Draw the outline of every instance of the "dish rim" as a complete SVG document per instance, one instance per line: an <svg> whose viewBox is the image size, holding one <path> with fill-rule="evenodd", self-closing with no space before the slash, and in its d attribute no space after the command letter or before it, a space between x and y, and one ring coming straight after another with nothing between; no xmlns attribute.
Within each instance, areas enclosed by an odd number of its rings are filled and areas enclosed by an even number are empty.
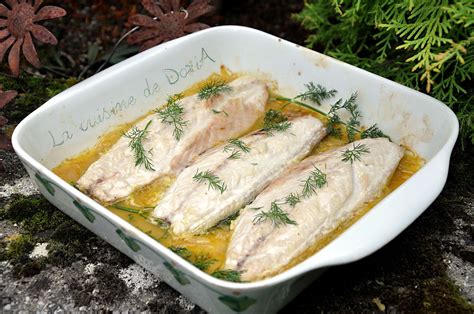
<svg viewBox="0 0 474 314"><path fill-rule="evenodd" d="M402 188L421 177L429 166L439 162L440 157L448 157L448 163L440 165L449 168L449 157L456 141L459 130L459 123L453 111L442 102L432 97L367 71L278 37L259 30L241 26L228 25L215 27L191 34L155 47L134 56L99 73L81 82L53 97L30 114L18 124L13 133L12 138L13 147L18 156L35 170L62 188L64 192L79 200L126 231L131 233L152 248L154 253L170 259L191 275L194 280L205 282L221 289L240 290L254 290L277 285L301 276L310 271L352 262L368 256L391 241L380 243L379 248L369 249L370 253L363 253L359 255L345 256L348 260L341 258L341 262L322 261L318 263L317 259L307 267L301 267L307 262L329 247L350 230L361 224L361 221L375 209L379 207L399 193ZM265 37L264 40L277 40L282 44L291 46L296 49L304 49L316 55L322 56L345 67L344 71L354 71L364 75L371 76L387 84L416 94L446 113L451 124L452 130L445 142L433 156L415 174L384 198L368 212L322 249L301 262L278 274L255 282L234 283L218 279L198 269L156 240L150 237L128 222L113 213L87 195L74 188L26 152L21 143L21 137L29 132L24 130L30 122L56 106L60 105L63 100L79 92L84 87L114 78L116 72L123 71L137 63L145 56L152 55L159 55L162 51L176 47L189 40L201 37L211 36L220 32L244 32L251 36ZM406 229L402 228L399 233Z"/></svg>

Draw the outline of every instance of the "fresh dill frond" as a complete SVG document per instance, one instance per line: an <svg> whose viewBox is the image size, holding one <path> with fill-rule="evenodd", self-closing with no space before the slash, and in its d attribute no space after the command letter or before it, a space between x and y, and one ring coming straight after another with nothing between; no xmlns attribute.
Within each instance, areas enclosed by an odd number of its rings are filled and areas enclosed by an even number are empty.
<svg viewBox="0 0 474 314"><path fill-rule="evenodd" d="M358 93L353 93L350 97L350 98L345 101L343 106L350 114L350 118L346 126L347 137L348 137L349 142L353 142L355 139L355 135L360 132L358 128L360 125L360 120L359 120L362 116L358 108L358 106L356 102L357 94Z"/></svg>
<svg viewBox="0 0 474 314"><path fill-rule="evenodd" d="M221 192L221 194L225 191L227 187L225 183L210 171L208 170L204 171L200 171L198 169L193 177L193 180L199 183L207 183L208 185L208 189L212 189L217 190Z"/></svg>
<svg viewBox="0 0 474 314"><path fill-rule="evenodd" d="M211 80L205 83L201 88L198 93L198 98L201 100L206 100L211 98L219 94L232 91L232 87L228 86L223 80L217 79L215 80Z"/></svg>
<svg viewBox="0 0 474 314"><path fill-rule="evenodd" d="M225 145L224 148L224 152L231 152L231 155L226 159L237 159L241 157L241 153L249 153L252 149L241 140L234 138L228 141L229 144Z"/></svg>
<svg viewBox="0 0 474 314"><path fill-rule="evenodd" d="M313 193L316 193L316 189L318 188L322 188L323 186L327 184L326 174L324 174L321 170L314 166L314 170L310 173L309 177L304 181L303 187L302 196L306 198L310 197Z"/></svg>
<svg viewBox="0 0 474 314"><path fill-rule="evenodd" d="M217 261L216 259L211 259L208 254L200 254L198 255L197 255L193 263L193 265L202 271L206 271L209 267Z"/></svg>
<svg viewBox="0 0 474 314"><path fill-rule="evenodd" d="M184 259L188 260L192 255L192 252L188 250L188 249L184 247L175 246L171 246L167 248L170 249L170 250Z"/></svg>
<svg viewBox="0 0 474 314"><path fill-rule="evenodd" d="M365 130L361 133L361 137L362 139L369 138L382 138L380 137L390 138L380 130L377 126L377 124L374 124L367 129Z"/></svg>
<svg viewBox="0 0 474 314"><path fill-rule="evenodd" d="M280 111L272 109L270 109L265 113L263 131L264 131L269 135L273 135L273 131L281 132L289 129L291 125L291 122L289 122L287 117Z"/></svg>
<svg viewBox="0 0 474 314"><path fill-rule="evenodd" d="M288 213L281 209L278 203L275 201L271 203L270 211L263 211L254 216L253 223L258 224L268 221L267 220L271 221L274 226L278 227L283 224L288 224L297 225L296 221L289 218Z"/></svg>
<svg viewBox="0 0 474 314"><path fill-rule="evenodd" d="M361 156L362 154L366 154L370 152L369 148L364 144L353 144L353 148L351 149L347 149L343 152L342 157L343 157L342 161L346 162L350 162L352 164L355 160L359 161L361 160Z"/></svg>
<svg viewBox="0 0 474 314"><path fill-rule="evenodd" d="M243 272L232 270L225 269L223 270L214 271L211 275L212 276L218 279L219 279L231 282L242 282L241 279L241 273Z"/></svg>
<svg viewBox="0 0 474 314"><path fill-rule="evenodd" d="M188 123L190 121L184 121L184 108L181 104L181 100L185 97L181 94L175 94L175 95L168 97L167 104L161 108L154 111L161 117L161 122L169 124L174 126L173 135L178 142L184 134L184 128Z"/></svg>
<svg viewBox="0 0 474 314"><path fill-rule="evenodd" d="M315 86L313 82L308 82L310 83L305 84L305 86L307 90L304 92L296 96L295 99L300 99L304 101L309 100L314 102L320 105L323 100L330 98L336 95L337 91L333 89L329 90L328 90L324 87L318 84L316 85Z"/></svg>
<svg viewBox="0 0 474 314"><path fill-rule="evenodd" d="M221 113L225 115L227 118L229 115L226 111L222 110L220 110L212 109L212 112L215 114L221 114Z"/></svg>
<svg viewBox="0 0 474 314"><path fill-rule="evenodd" d="M300 195L297 193L290 193L285 199L286 203L290 205L291 207L295 207L300 201L301 203Z"/></svg>
<svg viewBox="0 0 474 314"><path fill-rule="evenodd" d="M134 155L135 163L136 167L140 166L144 166L146 170L155 171L150 156L152 151L146 151L143 145L143 140L145 140L148 133L148 129L153 120L150 120L142 131L135 126L129 131L123 134L126 138L130 139L129 146L131 148Z"/></svg>

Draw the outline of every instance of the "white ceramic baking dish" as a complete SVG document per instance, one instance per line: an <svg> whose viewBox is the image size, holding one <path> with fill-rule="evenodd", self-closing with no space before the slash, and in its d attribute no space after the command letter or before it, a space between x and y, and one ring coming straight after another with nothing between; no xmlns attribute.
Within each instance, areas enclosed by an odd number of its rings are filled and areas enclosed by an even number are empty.
<svg viewBox="0 0 474 314"><path fill-rule="evenodd" d="M224 26L202 31L148 50L84 81L51 99L21 122L13 134L13 146L32 179L36 181L42 194L61 210L146 268L159 276L171 286L204 309L214 313L237 312L260 313L277 311L309 284L327 267L352 262L373 253L398 235L422 213L440 193L447 177L450 155L458 134L458 121L450 109L435 99L378 76L305 48L256 30L235 26ZM125 221L116 216L51 172L52 168L63 160L77 154L96 143L98 137L119 124L133 120L164 102L168 95L179 92L219 70L221 65L238 72L247 72L277 81L281 95L294 96L310 81L338 90L339 97L346 97L356 90L365 125L376 123L396 142L410 146L426 160L424 167L335 240L304 262L272 278L252 283L232 283L219 280L200 271Z"/></svg>

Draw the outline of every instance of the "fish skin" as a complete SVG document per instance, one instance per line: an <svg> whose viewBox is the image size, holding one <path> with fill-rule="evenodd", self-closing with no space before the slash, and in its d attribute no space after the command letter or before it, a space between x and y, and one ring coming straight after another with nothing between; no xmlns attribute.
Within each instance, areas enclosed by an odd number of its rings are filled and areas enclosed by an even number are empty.
<svg viewBox="0 0 474 314"><path fill-rule="evenodd" d="M255 198L255 196L288 167L298 162L310 153L313 148L326 134L326 129L321 121L311 116L307 115L290 120L292 124L288 130L281 132L274 132L271 136L262 131L255 132L240 139L251 148L249 153L242 152L239 159L229 159L230 151L224 152L225 144L218 147L202 156L194 163L183 171L155 209L152 216L171 222L171 230L176 234L182 236L202 233L214 226L220 221L235 213ZM197 171L206 171L210 171L226 184L226 190L222 193L218 190L209 189L206 184L194 181L193 177Z"/></svg>
<svg viewBox="0 0 474 314"><path fill-rule="evenodd" d="M266 84L262 81L248 77L241 77L231 82L232 91L218 95L208 100L200 100L196 94L182 99L181 103L184 108L184 116L183 121L189 121L184 128L184 133L179 142L173 137L173 125L162 122L157 114L153 114L143 119L135 126L142 131L151 119L148 136L143 140L144 149L151 152L150 157L155 171L151 171L142 166L135 166L135 160L132 151L129 147L130 139L122 137L114 144L112 148L91 165L82 177L77 182L78 188L103 203L113 203L128 196L134 191L165 175L174 176L180 173L195 157L218 143L240 135L251 127L264 112L266 103L269 96ZM228 114L216 114L211 110L224 111Z"/></svg>
<svg viewBox="0 0 474 314"><path fill-rule="evenodd" d="M361 155L361 160L353 163L342 161L342 153L347 149L351 149L353 144L307 158L300 163L289 169L271 184L256 198L254 202L243 210L233 226L234 231L228 248L224 268L242 272L242 280L249 281L259 280L277 274L291 261L322 237L336 228L338 224L349 217L366 202L370 201L379 195L395 170L404 153L404 149L384 138L377 139L365 139L354 143L365 144L371 152ZM263 207L263 210L268 210L272 202L294 192L301 192L301 185L309 176L315 166L326 174L327 183L308 198L304 198L293 208L286 204L280 206L297 225L288 225L274 226L270 221L254 224L254 217L259 213L250 207Z"/></svg>

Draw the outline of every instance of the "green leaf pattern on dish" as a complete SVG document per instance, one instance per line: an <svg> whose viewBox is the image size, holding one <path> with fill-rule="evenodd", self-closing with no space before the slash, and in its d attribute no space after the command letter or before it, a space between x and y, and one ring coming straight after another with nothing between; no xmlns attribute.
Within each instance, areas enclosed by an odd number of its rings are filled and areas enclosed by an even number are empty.
<svg viewBox="0 0 474 314"><path fill-rule="evenodd" d="M246 310L251 306L257 302L256 300L247 296L237 297L225 295L218 297L220 301L226 305L232 310L236 312L242 312Z"/></svg>
<svg viewBox="0 0 474 314"><path fill-rule="evenodd" d="M86 207L78 202L79 201L74 200L73 203L80 211L84 216L90 223L94 223L95 219L96 219L94 215L93 216L92 211L90 208Z"/></svg>
<svg viewBox="0 0 474 314"><path fill-rule="evenodd" d="M137 252L141 249L137 242L131 237L125 234L121 229L117 229L116 232L122 239L132 251Z"/></svg>
<svg viewBox="0 0 474 314"><path fill-rule="evenodd" d="M174 267L169 263L167 262L163 262L164 266L170 271L178 282L182 285L186 285L191 283L184 273Z"/></svg>
<svg viewBox="0 0 474 314"><path fill-rule="evenodd" d="M48 180L42 177L40 174L36 173L35 176L35 177L40 184L46 189L51 196L54 196L55 192L55 188L54 188L52 183Z"/></svg>

